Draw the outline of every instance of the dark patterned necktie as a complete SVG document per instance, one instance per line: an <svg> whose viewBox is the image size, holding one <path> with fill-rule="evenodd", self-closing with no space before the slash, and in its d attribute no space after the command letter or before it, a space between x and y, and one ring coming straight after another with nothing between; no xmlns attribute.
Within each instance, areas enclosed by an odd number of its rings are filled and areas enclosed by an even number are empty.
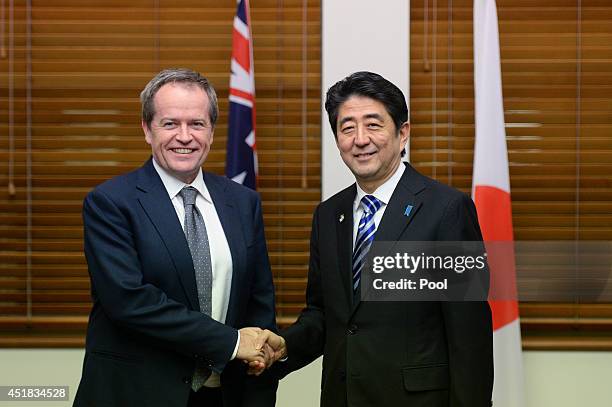
<svg viewBox="0 0 612 407"><path fill-rule="evenodd" d="M201 214L195 205L196 198L198 191L192 187L185 187L179 192L183 199L185 214L184 229L188 244L191 253L195 274L199 305L202 313L210 316L212 309L212 280L213 280L211 259L209 243L205 224ZM204 384L212 372L202 363L198 361L196 367L192 380L192 389L197 392Z"/></svg>

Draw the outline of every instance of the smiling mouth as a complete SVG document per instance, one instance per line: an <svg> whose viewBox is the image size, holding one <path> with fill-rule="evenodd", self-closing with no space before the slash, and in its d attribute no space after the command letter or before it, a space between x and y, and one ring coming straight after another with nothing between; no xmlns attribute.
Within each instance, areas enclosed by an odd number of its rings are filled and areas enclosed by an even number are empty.
<svg viewBox="0 0 612 407"><path fill-rule="evenodd" d="M372 152L370 153L365 153L355 154L354 157L359 159L363 159L368 158L374 155L377 152Z"/></svg>
<svg viewBox="0 0 612 407"><path fill-rule="evenodd" d="M185 148L173 148L172 151L179 154L189 154L196 150L193 149Z"/></svg>

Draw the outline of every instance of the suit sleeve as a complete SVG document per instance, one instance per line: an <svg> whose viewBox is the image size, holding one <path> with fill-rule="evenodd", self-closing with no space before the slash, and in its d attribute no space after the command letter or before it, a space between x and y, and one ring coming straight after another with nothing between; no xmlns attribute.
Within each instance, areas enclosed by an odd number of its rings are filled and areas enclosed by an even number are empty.
<svg viewBox="0 0 612 407"><path fill-rule="evenodd" d="M85 198L83 210L85 245L85 253L92 282L92 292L95 300L99 302L104 313L117 325L151 340L166 348L204 362L214 371L221 372L231 357L237 340L237 331L201 313L189 309L184 305L169 298L163 291L151 284L144 282L139 256L147 254L138 253L135 246L130 217L125 214L111 198L101 190L96 189Z"/></svg>
<svg viewBox="0 0 612 407"><path fill-rule="evenodd" d="M310 254L308 278L306 293L306 306L303 310L294 324L280 333L286 339L288 361L276 363L278 374L282 377L307 365L323 354L325 339L325 326L324 303L319 256L319 211L317 208L313 217L310 246Z"/></svg>
<svg viewBox="0 0 612 407"><path fill-rule="evenodd" d="M486 301L464 301L462 302L445 302L441 303L447 337L450 373L450 407L490 407L493 381L492 324L490 307ZM450 202L440 223L439 240L452 241L483 241L478 222L475 208L471 199L462 193L458 198Z"/></svg>
<svg viewBox="0 0 612 407"><path fill-rule="evenodd" d="M276 332L274 289L273 281L266 244L260 199L257 196L253 213L253 222L254 226L253 241L249 244L255 255L254 262L254 276L251 287L247 310L246 325L264 328ZM278 380L270 372L266 371L260 376L246 376L245 390L242 405L246 407L271 407L275 405Z"/></svg>

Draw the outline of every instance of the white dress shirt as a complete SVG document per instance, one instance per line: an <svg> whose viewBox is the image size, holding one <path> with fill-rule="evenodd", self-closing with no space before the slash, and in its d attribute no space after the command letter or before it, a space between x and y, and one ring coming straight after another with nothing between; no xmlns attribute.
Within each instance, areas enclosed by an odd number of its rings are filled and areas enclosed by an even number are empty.
<svg viewBox="0 0 612 407"><path fill-rule="evenodd" d="M364 212L364 208L360 203L364 195L372 195L378 199L382 204L381 208L374 214L374 220L375 228L377 229L392 195L404 172L406 167L404 163L401 162L394 174L371 194L366 193L357 182L357 193L353 205L353 219L354 223L353 234L353 249L357 235L359 222Z"/></svg>
<svg viewBox="0 0 612 407"><path fill-rule="evenodd" d="M171 175L153 159L153 164L170 198L182 227L184 231L185 212L182 197L179 192L186 186L191 186L198 191L195 204L203 218L205 224L209 242L213 276L212 289L212 311L210 316L218 322L224 323L226 318L230 296L232 276L232 260L229 245L210 194L204 182L202 170L200 169L194 181L190 184L186 184ZM213 372L204 385L208 387L220 387L220 378L217 373ZM233 360L237 353L240 340L239 332L238 337L232 357Z"/></svg>

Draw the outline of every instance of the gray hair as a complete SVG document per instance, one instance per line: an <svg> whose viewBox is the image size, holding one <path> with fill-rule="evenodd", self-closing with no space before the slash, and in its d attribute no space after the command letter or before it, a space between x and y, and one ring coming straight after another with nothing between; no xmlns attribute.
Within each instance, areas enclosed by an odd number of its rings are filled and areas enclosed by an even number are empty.
<svg viewBox="0 0 612 407"><path fill-rule="evenodd" d="M183 68L174 68L161 71L152 79L148 83L140 94L140 99L142 107L142 119L149 129L155 113L154 98L159 89L164 85L168 83L181 83L189 85L196 85L206 92L209 100L209 116L213 129L218 117L218 106L216 93L212 85L207 79L197 72Z"/></svg>

